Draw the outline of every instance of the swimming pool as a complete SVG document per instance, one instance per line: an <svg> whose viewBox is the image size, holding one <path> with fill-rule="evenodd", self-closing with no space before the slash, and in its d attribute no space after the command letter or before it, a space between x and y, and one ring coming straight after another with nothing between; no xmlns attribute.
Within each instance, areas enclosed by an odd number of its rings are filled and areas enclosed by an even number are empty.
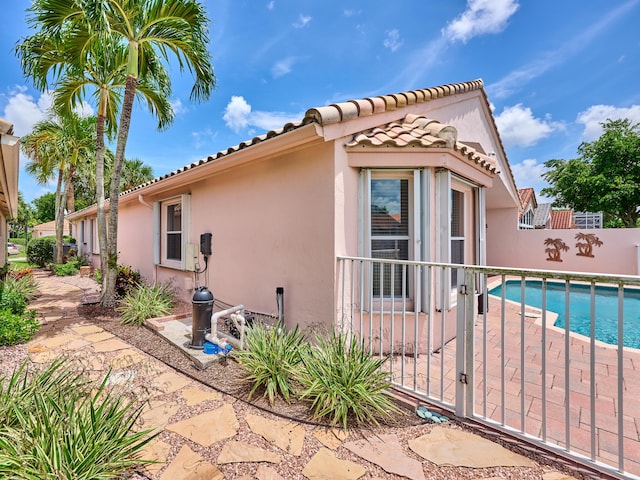
<svg viewBox="0 0 640 480"><path fill-rule="evenodd" d="M595 338L608 344L617 345L618 341L618 291L617 287L601 286L595 286ZM590 285L571 284L569 302L569 326L571 331L590 337L591 324L590 299ZM640 290L625 288L623 306L623 345L629 347L640 348ZM565 329L565 284L560 282L547 282L546 293L546 306L547 310L557 313L558 317L554 325ZM525 285L525 304L542 309L542 280L526 280ZM505 285L505 299L521 303L521 280L506 280ZM502 285L489 290L489 294L500 297L502 293Z"/></svg>

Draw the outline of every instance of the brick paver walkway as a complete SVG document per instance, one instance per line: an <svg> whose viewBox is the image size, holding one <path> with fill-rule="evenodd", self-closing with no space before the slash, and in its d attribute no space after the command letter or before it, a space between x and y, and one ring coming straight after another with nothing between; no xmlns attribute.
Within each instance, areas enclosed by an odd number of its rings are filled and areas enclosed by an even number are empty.
<svg viewBox="0 0 640 480"><path fill-rule="evenodd" d="M543 330L540 316L524 316L524 348L521 340L522 324L519 305L506 303L504 332L501 323L501 307L499 301L492 301L487 316L486 330L480 315L476 320L475 343L475 414L529 435L545 439L550 443L567 450L567 382L569 394L568 399L569 447L571 451L618 468L619 464L618 421L619 417L618 387L619 381L617 348L597 342L593 351L594 358L593 381L591 363L591 348L588 338L570 333L568 354L569 368L567 372L565 352L566 348L564 331L555 327L547 327L544 348L542 342ZM625 348L622 365L623 387L623 470L640 477L640 364L640 350ZM455 403L456 369L455 340L448 343L442 351L429 356L421 355L417 361L417 390L424 393L429 387L431 397L451 405ZM413 358L397 359L393 370L399 375L401 363L405 369L405 385L413 389ZM543 389L543 347L546 354L545 384ZM446 315L455 319L455 310ZM593 405L591 399L592 384L594 389ZM592 423L594 445L592 450ZM504 342L504 359L501 351ZM486 374L486 391L483 380Z"/></svg>

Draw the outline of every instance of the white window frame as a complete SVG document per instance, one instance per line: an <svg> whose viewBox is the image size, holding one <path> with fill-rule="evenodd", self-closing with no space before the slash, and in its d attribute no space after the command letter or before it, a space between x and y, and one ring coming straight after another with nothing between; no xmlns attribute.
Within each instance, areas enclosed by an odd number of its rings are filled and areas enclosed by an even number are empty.
<svg viewBox="0 0 640 480"><path fill-rule="evenodd" d="M162 267L185 270L186 246L189 241L190 219L190 194L184 194L153 203L154 215L154 264ZM181 230L177 231L167 232L167 210L169 206L181 204ZM181 237L180 260L167 258L167 235L170 234L180 233Z"/></svg>
<svg viewBox="0 0 640 480"><path fill-rule="evenodd" d="M371 240L400 239L408 240L408 261L420 261L422 254L422 218L424 218L422 195L423 185L423 173L421 169L363 169L361 173L360 218L361 231L359 249L361 256L372 258ZM409 211L409 234L405 236L395 236L391 237L371 235L371 185L373 179L409 179L408 205ZM407 285L406 298L409 302L408 308L413 308L416 295L413 275L409 275ZM399 295L394 297L396 301L401 302L403 298ZM370 305L365 307L376 309L376 305ZM367 296L372 297L372 292Z"/></svg>
<svg viewBox="0 0 640 480"><path fill-rule="evenodd" d="M90 250L92 254L100 254L99 244L99 240L97 226L97 217L90 220L91 237L90 235Z"/></svg>

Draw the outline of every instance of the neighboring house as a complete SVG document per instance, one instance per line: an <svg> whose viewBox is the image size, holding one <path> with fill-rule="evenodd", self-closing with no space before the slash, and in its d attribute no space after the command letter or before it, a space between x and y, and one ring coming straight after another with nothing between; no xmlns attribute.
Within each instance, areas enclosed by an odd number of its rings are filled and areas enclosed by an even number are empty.
<svg viewBox="0 0 640 480"><path fill-rule="evenodd" d="M55 221L51 221L36 225L31 228L31 238L40 238L48 236L56 236L55 225ZM71 225L68 219L65 218L64 221L63 234L70 234L71 230Z"/></svg>
<svg viewBox="0 0 640 480"><path fill-rule="evenodd" d="M529 187L518 190L521 206L519 215L518 228L521 229L534 229L534 218L535 212L538 206L534 190L535 189Z"/></svg>
<svg viewBox="0 0 640 480"><path fill-rule="evenodd" d="M13 125L7 121L0 118L0 246L0 266L6 265L8 256L7 252L8 232L8 220L16 216L18 207L18 181L20 145L18 137L14 136L13 131Z"/></svg>
<svg viewBox="0 0 640 480"><path fill-rule="evenodd" d="M119 205L118 263L131 265L150 281L170 281L189 299L197 283L207 283L217 299L261 312L276 313L275 288L283 286L286 325L327 325L336 321L338 291L337 256L356 256L476 264L484 264L489 231L499 239L501 224L517 222L520 199L481 80L466 82L334 104L308 110L303 119L212 155L121 194ZM81 252L89 254L97 266L96 206L69 215ZM193 269L206 266L197 252L200 234L213 233L213 250L206 273L196 276ZM406 297L410 306L414 294L409 283ZM401 269L392 274L399 278Z"/></svg>
<svg viewBox="0 0 640 480"><path fill-rule="evenodd" d="M568 209L564 209L556 210L552 209L551 214L551 229L572 229L576 228L573 215L573 210Z"/></svg>
<svg viewBox="0 0 640 480"><path fill-rule="evenodd" d="M576 228L583 229L599 229L603 228L603 216L602 212L573 212L573 220Z"/></svg>
<svg viewBox="0 0 640 480"><path fill-rule="evenodd" d="M535 211L533 223L535 229L551 229L551 219L552 203L542 203L544 204L539 204Z"/></svg>

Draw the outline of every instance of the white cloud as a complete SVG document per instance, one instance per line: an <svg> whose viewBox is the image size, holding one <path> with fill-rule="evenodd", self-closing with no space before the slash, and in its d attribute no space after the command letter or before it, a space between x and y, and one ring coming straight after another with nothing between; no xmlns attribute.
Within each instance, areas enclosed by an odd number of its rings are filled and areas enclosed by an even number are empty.
<svg viewBox="0 0 640 480"><path fill-rule="evenodd" d="M271 68L271 72L274 78L278 78L287 74L291 72L293 66L296 61L296 57L287 57L275 63Z"/></svg>
<svg viewBox="0 0 640 480"><path fill-rule="evenodd" d="M505 107L501 113L495 117L496 122L501 138L506 146L513 146L528 147L535 144L540 140L548 136L555 131L565 128L561 122L554 122L549 119L545 119L535 118L530 108L518 104L511 107Z"/></svg>
<svg viewBox="0 0 640 480"><path fill-rule="evenodd" d="M182 103L180 99L175 99L170 101L171 106L173 110L176 115L183 113L187 111L187 109Z"/></svg>
<svg viewBox="0 0 640 480"><path fill-rule="evenodd" d="M519 4L514 0L468 0L466 10L443 29L444 36L453 42L458 40L464 43L476 36L489 33L498 33L505 29L509 18L518 10Z"/></svg>
<svg viewBox="0 0 640 480"><path fill-rule="evenodd" d="M603 130L600 124L608 119L613 120L628 118L634 123L640 123L640 105L633 105L629 107L616 107L608 105L595 105L590 107L585 111L578 114L577 123L584 125L584 130L581 137L585 141L593 141L600 137L603 132Z"/></svg>
<svg viewBox="0 0 640 480"><path fill-rule="evenodd" d="M516 164L512 164L511 167L514 177L519 188L531 187L543 181L541 177L546 170L543 163L539 163L534 159L528 159Z"/></svg>
<svg viewBox="0 0 640 480"><path fill-rule="evenodd" d="M210 128L206 128L200 131L195 131L191 133L193 139L195 149L199 149L204 145L217 137L217 132L212 131Z"/></svg>
<svg viewBox="0 0 640 480"><path fill-rule="evenodd" d="M45 119L47 116L52 104L52 96L47 92L42 94L37 100L33 97L23 92L27 90L23 88L19 88L12 93L4 110L3 117L14 125L14 131L16 136L22 136L30 133L33 126L38 122Z"/></svg>
<svg viewBox="0 0 640 480"><path fill-rule="evenodd" d="M269 10L273 10L275 5L275 3L273 0L267 3L267 9Z"/></svg>
<svg viewBox="0 0 640 480"><path fill-rule="evenodd" d="M303 28L308 25L312 18L311 16L306 16L302 14L300 14L297 21L292 24L296 28Z"/></svg>
<svg viewBox="0 0 640 480"><path fill-rule="evenodd" d="M286 123L291 122L298 121L302 118L302 114L292 114L281 112L253 111L251 107L242 96L233 96L226 108L224 118L226 125L237 133L244 129L251 127L257 127L264 130L275 130L283 127Z"/></svg>
<svg viewBox="0 0 640 480"><path fill-rule="evenodd" d="M399 31L396 29L394 29L386 32L386 37L383 43L385 47L390 49L392 53L396 51L402 46L403 42L400 38Z"/></svg>
<svg viewBox="0 0 640 480"><path fill-rule="evenodd" d="M251 113L251 107L242 96L232 96L231 100L226 107L223 118L227 126L237 133L248 125L248 118Z"/></svg>
<svg viewBox="0 0 640 480"><path fill-rule="evenodd" d="M362 10L346 9L343 12L343 13L345 17L349 17L361 14Z"/></svg>

